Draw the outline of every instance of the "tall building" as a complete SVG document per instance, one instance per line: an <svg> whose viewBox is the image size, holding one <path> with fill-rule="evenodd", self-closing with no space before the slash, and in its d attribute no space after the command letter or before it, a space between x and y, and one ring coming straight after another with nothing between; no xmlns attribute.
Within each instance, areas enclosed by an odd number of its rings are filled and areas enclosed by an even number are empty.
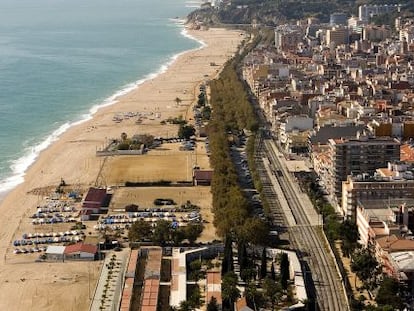
<svg viewBox="0 0 414 311"><path fill-rule="evenodd" d="M400 161L400 142L396 139L384 137L379 138L363 136L357 138L345 139L328 139L328 155L329 161L327 165L326 188L330 195L331 202L337 207L340 207L342 196L342 182L347 180L348 175L352 175L373 174L377 168L386 167L388 162Z"/></svg>
<svg viewBox="0 0 414 311"><path fill-rule="evenodd" d="M275 30L275 46L278 50L283 51L293 51L297 50L298 44L302 42L304 34L300 28L296 26L292 25L280 25Z"/></svg>
<svg viewBox="0 0 414 311"><path fill-rule="evenodd" d="M363 40L376 41L382 41L386 39L391 37L392 33L390 28L385 26L366 25L363 29Z"/></svg>
<svg viewBox="0 0 414 311"><path fill-rule="evenodd" d="M339 45L346 44L348 44L349 40L349 32L348 28L344 27L333 27L332 29L328 29L327 32L326 38L326 42L329 47L334 48Z"/></svg>

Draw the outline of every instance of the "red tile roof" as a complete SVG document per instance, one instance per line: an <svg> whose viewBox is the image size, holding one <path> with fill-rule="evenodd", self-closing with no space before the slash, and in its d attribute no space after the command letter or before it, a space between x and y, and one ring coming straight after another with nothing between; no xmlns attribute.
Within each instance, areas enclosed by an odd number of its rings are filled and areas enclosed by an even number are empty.
<svg viewBox="0 0 414 311"><path fill-rule="evenodd" d="M411 146L407 144L402 144L400 148L401 157L401 161L412 162L414 162L414 150Z"/></svg>
<svg viewBox="0 0 414 311"><path fill-rule="evenodd" d="M410 251L414 250L414 240L410 240L396 237L395 235L390 235L392 236L387 236L379 238L377 240L378 245L383 249L389 252L389 253L401 251Z"/></svg>
<svg viewBox="0 0 414 311"><path fill-rule="evenodd" d="M141 310L144 311L154 311L157 309L157 305L160 281L155 279L146 279L144 282L144 286L142 296Z"/></svg>
<svg viewBox="0 0 414 311"><path fill-rule="evenodd" d="M97 246L89 244L85 244L81 242L76 244L66 246L64 253L65 254L69 254L78 252L82 252L87 253L94 254L96 253L98 249Z"/></svg>
<svg viewBox="0 0 414 311"><path fill-rule="evenodd" d="M213 171L211 170L195 170L194 173L194 178L197 180L206 180L211 181L213 173Z"/></svg>
<svg viewBox="0 0 414 311"><path fill-rule="evenodd" d="M90 188L85 198L84 202L102 203L105 201L107 194L106 189L92 188Z"/></svg>

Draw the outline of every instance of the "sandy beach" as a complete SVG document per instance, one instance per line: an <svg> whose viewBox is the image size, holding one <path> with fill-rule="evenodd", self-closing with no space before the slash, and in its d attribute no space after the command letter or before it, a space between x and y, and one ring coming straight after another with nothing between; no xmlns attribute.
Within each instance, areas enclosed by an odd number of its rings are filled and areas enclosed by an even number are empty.
<svg viewBox="0 0 414 311"><path fill-rule="evenodd" d="M96 150L102 148L109 139L119 138L123 131L130 136L137 134L149 134L166 137L176 136L177 125L160 125L161 120L181 115L191 122L192 114L191 106L197 98L199 84L215 77L227 59L233 55L239 44L245 37L238 31L217 29L189 31L189 34L206 43L207 47L182 54L166 71L153 79L147 81L131 92L119 98L117 104L100 109L91 120L70 129L40 155L36 162L26 172L25 181L8 194L0 206L1 219L0 236L0 310L88 310L90 302L89 298L98 277L100 266L100 262L82 263L36 263L32 260L14 263L11 242L24 230L30 229L30 220L27 216L33 213L43 195L47 195L46 189L52 189L57 186L62 178L69 184L85 191L89 186L117 186L130 179L135 181L156 180L167 176L173 180L187 180L191 178L186 170L189 164L194 162L194 153L174 158L178 153L170 147L147 155L104 158L96 156ZM198 160L203 168L208 168L208 160L200 149ZM139 113L144 116L138 125L135 117L127 117L129 112ZM176 172L179 164L180 174L170 176L168 171ZM122 121L114 122L115 116L123 116ZM145 193L141 192L140 197L145 201ZM178 97L182 100L178 105L175 99ZM205 193L205 198L210 199L209 193Z"/></svg>

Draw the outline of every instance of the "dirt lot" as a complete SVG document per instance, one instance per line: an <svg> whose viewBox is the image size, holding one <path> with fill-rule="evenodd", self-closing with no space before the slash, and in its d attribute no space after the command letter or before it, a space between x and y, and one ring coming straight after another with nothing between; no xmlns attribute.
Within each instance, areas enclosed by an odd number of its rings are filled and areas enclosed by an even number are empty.
<svg viewBox="0 0 414 311"><path fill-rule="evenodd" d="M108 157L104 165L102 176L106 185L123 185L126 181L135 182L149 182L153 181L166 180L174 182L181 181L192 181L192 170L195 165L203 169L210 169L209 159L205 152L205 148L204 141L198 141L196 149L192 151L179 151L181 143L164 143L159 148L150 151L146 154L139 156L126 156Z"/></svg>

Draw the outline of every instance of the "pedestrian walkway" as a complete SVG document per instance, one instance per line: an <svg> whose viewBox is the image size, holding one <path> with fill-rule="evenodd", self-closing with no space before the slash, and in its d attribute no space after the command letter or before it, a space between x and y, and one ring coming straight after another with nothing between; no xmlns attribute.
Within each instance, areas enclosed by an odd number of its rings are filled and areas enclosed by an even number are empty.
<svg viewBox="0 0 414 311"><path fill-rule="evenodd" d="M130 249L125 249L120 252L111 252L107 253L104 262L91 304L90 311L118 310L120 302L127 260L129 257Z"/></svg>

